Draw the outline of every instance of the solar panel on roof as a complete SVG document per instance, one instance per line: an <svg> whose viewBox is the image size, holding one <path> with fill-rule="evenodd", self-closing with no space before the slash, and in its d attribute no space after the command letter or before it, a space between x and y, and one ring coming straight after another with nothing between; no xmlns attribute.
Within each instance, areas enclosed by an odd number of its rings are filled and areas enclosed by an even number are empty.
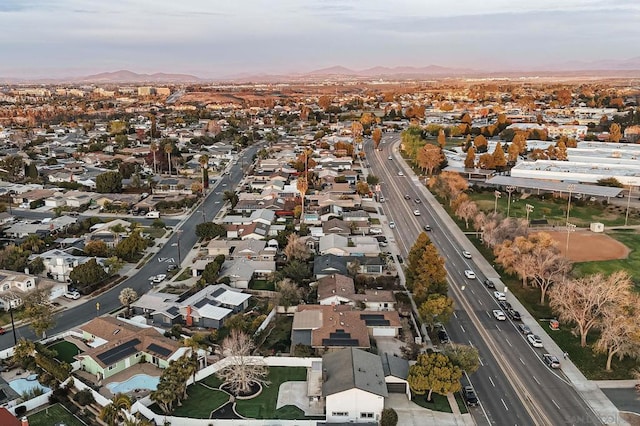
<svg viewBox="0 0 640 426"><path fill-rule="evenodd" d="M124 343L105 352L101 354L97 355L98 359L106 365L111 365L118 361L127 357L139 351L134 347L142 342L138 339L134 339Z"/></svg>
<svg viewBox="0 0 640 426"><path fill-rule="evenodd" d="M211 300L207 298L203 298L203 299L194 304L194 305L196 308L200 308L206 305L207 304L211 304L212 301Z"/></svg>
<svg viewBox="0 0 640 426"><path fill-rule="evenodd" d="M167 356L171 354L173 351L169 349L165 348L154 343L152 343L146 347L148 350L154 352L163 356Z"/></svg>
<svg viewBox="0 0 640 426"><path fill-rule="evenodd" d="M334 339L328 338L330 339L322 339L322 345L325 346L359 346L359 341L356 339Z"/></svg>
<svg viewBox="0 0 640 426"><path fill-rule="evenodd" d="M222 288L218 288L212 294L211 293L212 297L216 297L221 295L222 294L226 292L226 289Z"/></svg>

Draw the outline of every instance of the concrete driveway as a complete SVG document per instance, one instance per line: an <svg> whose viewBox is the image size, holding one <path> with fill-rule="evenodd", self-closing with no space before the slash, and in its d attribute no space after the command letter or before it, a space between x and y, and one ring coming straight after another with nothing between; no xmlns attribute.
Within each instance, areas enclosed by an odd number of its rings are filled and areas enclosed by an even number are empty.
<svg viewBox="0 0 640 426"><path fill-rule="evenodd" d="M375 337L376 344L378 349L378 353L385 353L395 355L399 357L402 357L401 347L405 346L404 342L396 338L390 337Z"/></svg>
<svg viewBox="0 0 640 426"><path fill-rule="evenodd" d="M423 408L408 400L406 396L402 394L389 394L389 397L385 399L384 407L394 409L398 415L398 425L409 426L423 426L427 425L448 426L452 426L473 425L474 423L470 414L457 415L452 413L446 413L433 411Z"/></svg>

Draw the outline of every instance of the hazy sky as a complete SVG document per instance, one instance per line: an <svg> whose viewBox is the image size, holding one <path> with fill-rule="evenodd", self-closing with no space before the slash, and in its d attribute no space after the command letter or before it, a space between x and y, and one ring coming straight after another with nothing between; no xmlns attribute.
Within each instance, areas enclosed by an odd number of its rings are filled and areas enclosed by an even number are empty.
<svg viewBox="0 0 640 426"><path fill-rule="evenodd" d="M204 77L229 76L239 73L276 73L303 72L336 65L359 69L375 66L425 66L431 64L479 69L530 69L567 61L591 61L607 59L625 59L640 55L640 0L632 0L249 0L0 0L0 75L17 77L74 76L97 72L127 69L138 72L184 72Z"/></svg>

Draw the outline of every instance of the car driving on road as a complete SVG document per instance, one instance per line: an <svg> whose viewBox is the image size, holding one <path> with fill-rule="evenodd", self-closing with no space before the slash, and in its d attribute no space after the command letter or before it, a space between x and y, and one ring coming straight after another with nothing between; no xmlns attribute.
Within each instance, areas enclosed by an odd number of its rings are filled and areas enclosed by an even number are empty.
<svg viewBox="0 0 640 426"><path fill-rule="evenodd" d="M414 210L413 214L416 216L420 216L421 214L419 210Z"/></svg>
<svg viewBox="0 0 640 426"><path fill-rule="evenodd" d="M521 315L518 310L510 309L506 311L508 312L507 313L512 320L517 321L521 321Z"/></svg>
<svg viewBox="0 0 640 426"><path fill-rule="evenodd" d="M421 204L421 200L418 198L417 198L413 201L417 204Z"/></svg>
<svg viewBox="0 0 640 426"><path fill-rule="evenodd" d="M390 221L389 224L389 228L393 229L393 228L397 227L396 226L394 221Z"/></svg>
<svg viewBox="0 0 640 426"><path fill-rule="evenodd" d="M476 277L475 272L471 270L466 270L465 269L464 274L467 279L475 279Z"/></svg>
<svg viewBox="0 0 640 426"><path fill-rule="evenodd" d="M506 319L506 317L502 310L493 310L493 316L494 316L496 320L503 321L507 320Z"/></svg>
<svg viewBox="0 0 640 426"><path fill-rule="evenodd" d="M432 230L430 226L431 225L425 225L424 224L423 229L428 232Z"/></svg>
<svg viewBox="0 0 640 426"><path fill-rule="evenodd" d="M491 288L495 289L495 285L492 280L488 279L486 279L484 280L484 284L487 288Z"/></svg>
<svg viewBox="0 0 640 426"><path fill-rule="evenodd" d="M466 250L463 250L461 253L463 257L470 259L472 258L472 256L470 252Z"/></svg>
<svg viewBox="0 0 640 426"><path fill-rule="evenodd" d="M411 196L407 194L403 197L407 200L410 200L411 198Z"/></svg>
<svg viewBox="0 0 640 426"><path fill-rule="evenodd" d="M401 171L399 171L398 174L398 176L404 176L404 173Z"/></svg>
<svg viewBox="0 0 640 426"><path fill-rule="evenodd" d="M525 335L532 334L530 327L524 324L519 324L518 326L518 330L523 334Z"/></svg>

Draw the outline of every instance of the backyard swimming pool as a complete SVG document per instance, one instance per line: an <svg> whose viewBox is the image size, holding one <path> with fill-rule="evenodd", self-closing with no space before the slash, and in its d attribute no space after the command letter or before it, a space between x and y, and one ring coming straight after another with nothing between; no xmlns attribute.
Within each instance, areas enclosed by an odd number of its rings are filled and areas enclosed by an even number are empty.
<svg viewBox="0 0 640 426"><path fill-rule="evenodd" d="M26 378L22 378L13 380L9 382L9 386L20 395L34 388L39 388L45 393L50 391L50 388L47 387L40 384L37 379L37 374L32 374Z"/></svg>
<svg viewBox="0 0 640 426"><path fill-rule="evenodd" d="M106 385L109 390L114 394L119 393L125 393L130 392L136 389L141 389L156 390L160 379L160 377L150 376L146 374L138 374L122 382L113 382Z"/></svg>

